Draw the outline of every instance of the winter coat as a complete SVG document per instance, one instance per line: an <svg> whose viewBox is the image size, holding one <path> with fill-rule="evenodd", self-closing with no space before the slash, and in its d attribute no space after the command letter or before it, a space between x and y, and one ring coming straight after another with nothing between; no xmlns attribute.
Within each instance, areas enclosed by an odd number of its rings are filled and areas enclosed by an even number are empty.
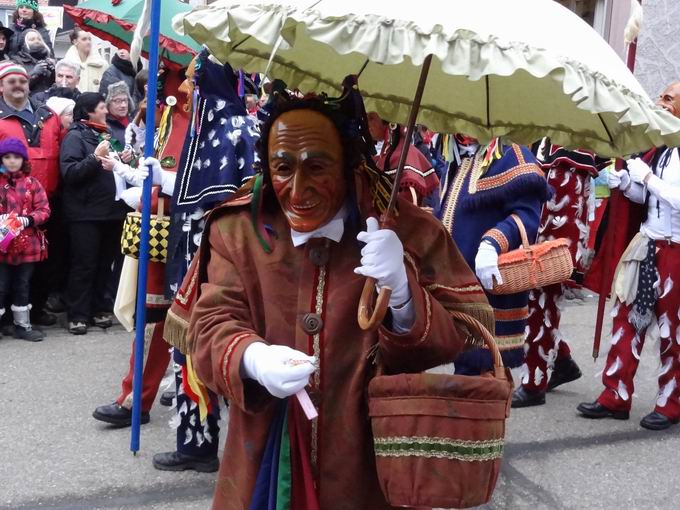
<svg viewBox="0 0 680 510"><path fill-rule="evenodd" d="M115 200L116 188L113 172L104 170L101 164L93 154L100 141L99 133L93 129L80 122L75 122L69 129L62 143L60 157L60 169L64 184L63 200L64 212L67 221L98 221L123 220L129 209L124 202Z"/></svg>
<svg viewBox="0 0 680 510"><path fill-rule="evenodd" d="M39 26L32 23L28 25L25 25L19 22L11 23L9 28L11 28L14 32L11 38L9 51L10 59L14 61L14 55L22 49L24 40L24 31L31 29L37 30L41 35L44 41L50 49L50 56L54 58L54 52L52 42L50 36L49 31L44 24Z"/></svg>
<svg viewBox="0 0 680 510"><path fill-rule="evenodd" d="M135 96L135 77L137 72L130 61L126 61L115 55L114 55L111 62L111 66L103 73L99 88L99 92L105 96L108 92L109 85L116 83L123 80L127 85L131 96Z"/></svg>
<svg viewBox="0 0 680 510"><path fill-rule="evenodd" d="M39 181L34 177L25 175L21 171L21 175L11 179L8 174L0 174L0 214L9 214L14 213L18 216L25 216L32 219L32 224L28 227L24 228L21 232L10 244L7 253L0 251L0 263L14 265L44 260L47 256L47 247L44 234L38 227L46 222L50 215L50 210L47 195Z"/></svg>
<svg viewBox="0 0 680 510"><path fill-rule="evenodd" d="M107 115L107 124L111 133L113 139L119 142L121 147L125 147L125 136L126 126L119 120L111 115Z"/></svg>
<svg viewBox="0 0 680 510"><path fill-rule="evenodd" d="M101 81L108 64L104 58L100 54L98 48L93 48L85 61L81 60L78 50L75 46L71 46L64 56L65 60L81 64L81 73L78 89L83 92L99 92Z"/></svg>
<svg viewBox="0 0 680 510"><path fill-rule="evenodd" d="M40 93L50 88L55 82L55 63L53 59L47 58L42 58L26 51L22 50L12 56L12 60L16 63L21 65L25 68L29 75L29 80L30 90L32 94Z"/></svg>
<svg viewBox="0 0 680 510"><path fill-rule="evenodd" d="M0 98L0 141L10 137L16 137L23 141L27 146L32 169L31 175L38 180L45 190L48 196L52 196L57 190L60 181L59 164L59 154L62 135L62 126L59 117L47 107L30 99L30 103L36 116L36 121L33 125L26 122Z"/></svg>

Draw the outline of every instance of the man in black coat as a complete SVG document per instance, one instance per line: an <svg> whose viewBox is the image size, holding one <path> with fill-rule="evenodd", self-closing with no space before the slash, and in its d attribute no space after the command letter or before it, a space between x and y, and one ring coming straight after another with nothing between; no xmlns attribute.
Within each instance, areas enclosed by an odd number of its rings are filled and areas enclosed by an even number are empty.
<svg viewBox="0 0 680 510"><path fill-rule="evenodd" d="M111 61L111 65L104 73L100 82L99 93L105 96L107 95L109 86L120 81L124 81L128 87L131 96L134 98L136 93L135 80L136 73L141 69L141 63L135 68L130 59L129 51L125 49L119 49L113 57Z"/></svg>

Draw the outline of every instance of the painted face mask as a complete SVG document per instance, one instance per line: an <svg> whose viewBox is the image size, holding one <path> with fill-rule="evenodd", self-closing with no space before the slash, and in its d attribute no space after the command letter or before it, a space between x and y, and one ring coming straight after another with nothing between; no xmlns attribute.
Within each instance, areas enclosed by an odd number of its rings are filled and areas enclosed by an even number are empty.
<svg viewBox="0 0 680 510"><path fill-rule="evenodd" d="M344 203L347 192L347 184L344 172L344 162L340 137L332 122L321 113L310 110L295 110L283 114L277 118L272 127L268 141L269 167L274 191L291 228L300 232L310 232L324 225L334 217Z"/></svg>
<svg viewBox="0 0 680 510"><path fill-rule="evenodd" d="M668 86L663 92L657 101L656 105L665 109L675 116L680 118L680 82L676 82Z"/></svg>

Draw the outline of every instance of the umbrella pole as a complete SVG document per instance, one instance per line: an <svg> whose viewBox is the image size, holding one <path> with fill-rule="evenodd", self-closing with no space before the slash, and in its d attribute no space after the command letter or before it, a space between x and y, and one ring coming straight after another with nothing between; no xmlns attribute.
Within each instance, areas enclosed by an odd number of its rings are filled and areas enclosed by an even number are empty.
<svg viewBox="0 0 680 510"><path fill-rule="evenodd" d="M147 276L149 257L151 196L153 176L151 167L143 184L142 201L139 266L137 284L136 313L134 353L133 392L132 420L130 450L136 455L140 445L141 405L145 337ZM151 22L149 46L149 74L147 100L145 144L145 157L154 156L155 114L155 109L157 94L157 79L159 63L159 47L161 0L145 0L151 2Z"/></svg>
<svg viewBox="0 0 680 510"><path fill-rule="evenodd" d="M422 64L420 76L409 116L405 138L395 176L389 203L380 220L381 228L391 228L394 224L394 213L399 192L401 180L417 117L432 59L432 55L428 55ZM374 278L367 278L362 293L358 310L358 321L361 328L366 331L372 331L378 328L383 321L387 311L392 290L388 287L382 287L378 296L375 307L371 304L376 282Z"/></svg>

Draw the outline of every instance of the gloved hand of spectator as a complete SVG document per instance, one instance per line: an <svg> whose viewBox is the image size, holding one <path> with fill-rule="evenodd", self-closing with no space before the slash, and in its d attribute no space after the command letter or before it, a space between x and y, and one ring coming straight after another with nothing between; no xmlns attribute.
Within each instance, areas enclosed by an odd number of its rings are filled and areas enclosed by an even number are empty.
<svg viewBox="0 0 680 510"><path fill-rule="evenodd" d="M367 230L357 235L357 240L366 243L362 250L361 266L353 270L357 274L374 278L377 282L376 286L378 291L385 285L392 289L389 305L395 307L402 305L411 299L404 259L403 245L394 231L389 229L380 229L377 219L370 217L367 220Z"/></svg>
<svg viewBox="0 0 680 510"><path fill-rule="evenodd" d="M493 289L495 279L497 284L502 284L503 282L498 266L498 254L494 246L487 241L483 241L480 245L475 260L475 268L476 274L483 287L488 290Z"/></svg>
<svg viewBox="0 0 680 510"><path fill-rule="evenodd" d="M607 179L609 189L620 189L625 190L629 187L630 181L630 176L626 170L617 170L613 168L609 169Z"/></svg>
<svg viewBox="0 0 680 510"><path fill-rule="evenodd" d="M315 371L316 358L286 346L276 345L269 345L262 342L256 342L247 347L243 355L241 366L242 378L248 378L253 379L266 388L269 393L278 398L284 398L295 394L308 384L310 375Z"/></svg>
<svg viewBox="0 0 680 510"><path fill-rule="evenodd" d="M44 61L39 61L33 68L30 73L30 77L35 77L48 75L51 71L48 62Z"/></svg>
<svg viewBox="0 0 680 510"><path fill-rule="evenodd" d="M627 165L629 172L631 181L637 183L645 185L645 180L648 176L652 174L652 170L643 160L639 158L635 158L628 161Z"/></svg>

